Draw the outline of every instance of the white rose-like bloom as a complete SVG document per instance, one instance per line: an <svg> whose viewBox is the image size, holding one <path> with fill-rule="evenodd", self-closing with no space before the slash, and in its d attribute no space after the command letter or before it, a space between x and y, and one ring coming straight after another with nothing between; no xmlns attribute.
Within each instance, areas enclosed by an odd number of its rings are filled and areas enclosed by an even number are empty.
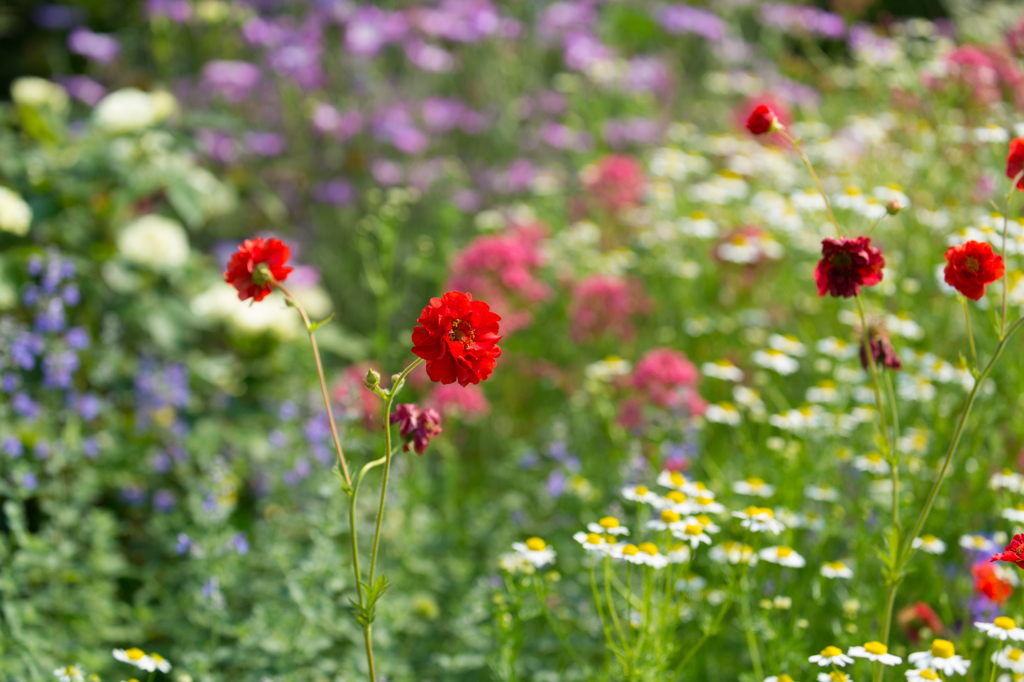
<svg viewBox="0 0 1024 682"><path fill-rule="evenodd" d="M118 249L125 258L156 270L164 270L178 268L186 262L190 253L188 238L184 228L178 221L156 214L150 214L138 218L123 229L117 239Z"/></svg>
<svg viewBox="0 0 1024 682"><path fill-rule="evenodd" d="M192 299L190 306L193 313L203 318L227 322L243 333L254 335L271 332L283 339L297 338L303 331L301 319L295 310L286 306L283 295L275 291L258 305L251 305L238 299L236 289L224 283L217 283L205 292Z"/></svg>
<svg viewBox="0 0 1024 682"><path fill-rule="evenodd" d="M98 103L93 112L94 123L97 127L109 133L120 134L140 131L159 121L162 113L166 115L173 111L173 106L169 111L162 100L136 88L124 88L111 93Z"/></svg>
<svg viewBox="0 0 1024 682"><path fill-rule="evenodd" d="M11 87L11 98L17 105L33 109L50 108L58 112L65 112L69 102L67 92L63 86L48 80L36 77L22 77L15 80Z"/></svg>
<svg viewBox="0 0 1024 682"><path fill-rule="evenodd" d="M8 232L20 236L27 234L32 220L32 210L19 194L5 187L0 186L0 231Z"/></svg>

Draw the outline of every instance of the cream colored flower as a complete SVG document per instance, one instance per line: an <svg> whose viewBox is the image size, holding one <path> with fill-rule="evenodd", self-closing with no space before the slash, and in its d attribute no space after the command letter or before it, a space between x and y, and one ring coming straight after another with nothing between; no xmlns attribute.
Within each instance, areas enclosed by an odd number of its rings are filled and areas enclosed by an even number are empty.
<svg viewBox="0 0 1024 682"><path fill-rule="evenodd" d="M28 232L32 221L33 215L31 208L18 193L0 185L0 231L11 233L17 236L25 236Z"/></svg>
<svg viewBox="0 0 1024 682"><path fill-rule="evenodd" d="M123 228L117 238L118 249L124 258L157 270L168 270L180 267L186 263L190 254L188 238L184 228L178 221L156 214L148 214L138 218Z"/></svg>

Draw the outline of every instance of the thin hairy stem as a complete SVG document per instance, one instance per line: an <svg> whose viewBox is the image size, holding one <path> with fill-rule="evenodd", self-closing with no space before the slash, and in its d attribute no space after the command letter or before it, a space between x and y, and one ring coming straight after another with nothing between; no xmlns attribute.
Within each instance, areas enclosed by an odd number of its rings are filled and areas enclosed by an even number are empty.
<svg viewBox="0 0 1024 682"><path fill-rule="evenodd" d="M796 150L813 179L819 192L824 200L829 217L839 237L842 237L842 231L832 211L830 202L816 173L811 163L796 140L783 130L776 131Z"/></svg>
<svg viewBox="0 0 1024 682"><path fill-rule="evenodd" d="M870 372L879 415L882 434L887 452L887 457L891 448L886 418L884 410L873 350L871 344L866 314L861 296L855 295L862 323L862 345Z"/></svg>
<svg viewBox="0 0 1024 682"><path fill-rule="evenodd" d="M976 348L974 340L969 309L966 297L961 297L962 300L970 346L972 352L974 373L977 374L979 365Z"/></svg>

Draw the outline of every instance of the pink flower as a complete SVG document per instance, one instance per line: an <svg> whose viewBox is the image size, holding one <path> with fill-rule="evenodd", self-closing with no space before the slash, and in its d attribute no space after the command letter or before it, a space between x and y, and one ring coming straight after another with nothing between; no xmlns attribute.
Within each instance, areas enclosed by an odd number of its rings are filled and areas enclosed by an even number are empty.
<svg viewBox="0 0 1024 682"><path fill-rule="evenodd" d="M420 456L424 453L431 439L442 433L441 418L435 409L420 410L416 404L401 404L396 407L396 411L390 417L390 424L398 423L401 437L406 439L403 449L407 451L414 449Z"/></svg>
<svg viewBox="0 0 1024 682"><path fill-rule="evenodd" d="M946 73L944 77L926 75L923 79L926 86L933 90L941 91L951 87L966 89L965 98L982 105L989 105L1004 99L1019 107L1024 105L1024 79L1007 54L996 47L970 45L963 45L950 52L944 59Z"/></svg>
<svg viewBox="0 0 1024 682"><path fill-rule="evenodd" d="M363 363L348 366L337 378L331 390L333 403L341 409L343 418L362 421L367 429L372 429L377 425L380 413L381 403L380 399L364 385L363 380L369 369L376 369L371 363Z"/></svg>
<svg viewBox="0 0 1024 682"><path fill-rule="evenodd" d="M570 312L573 337L577 342L607 334L616 336L621 340L631 339L635 332L632 322L634 316L648 313L652 305L639 282L606 275L591 275L576 283L573 294L574 302Z"/></svg>
<svg viewBox="0 0 1024 682"><path fill-rule="evenodd" d="M644 192L646 183L641 163L633 156L614 154L602 158L593 169L581 179L585 187L607 210L616 211L639 205Z"/></svg>
<svg viewBox="0 0 1024 682"><path fill-rule="evenodd" d="M695 388L700 378L700 373L683 353L667 348L656 348L645 354L637 364L632 375L632 386L651 402L665 408L673 408L686 407L696 414L702 414L704 410L703 400L695 393Z"/></svg>
<svg viewBox="0 0 1024 682"><path fill-rule="evenodd" d="M543 260L539 245L546 235L546 229L541 224L515 225L503 234L477 237L454 257L446 290L471 291L478 297L489 302L491 306L502 318L502 328L506 334L529 325L533 319L530 307L551 297L551 290L538 276Z"/></svg>
<svg viewBox="0 0 1024 682"><path fill-rule="evenodd" d="M445 418L454 417L467 421L472 421L489 413L491 407L482 389L477 385L470 385L463 387L456 384L439 385L427 399L426 404L437 411Z"/></svg>

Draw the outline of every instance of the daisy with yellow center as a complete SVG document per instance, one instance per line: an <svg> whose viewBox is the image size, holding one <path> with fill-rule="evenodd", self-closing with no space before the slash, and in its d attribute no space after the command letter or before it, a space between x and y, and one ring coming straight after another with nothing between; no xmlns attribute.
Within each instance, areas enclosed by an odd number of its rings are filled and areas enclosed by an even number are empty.
<svg viewBox="0 0 1024 682"><path fill-rule="evenodd" d="M836 671L832 671L828 673L818 673L817 678L818 682L852 682L852 680L846 672Z"/></svg>
<svg viewBox="0 0 1024 682"><path fill-rule="evenodd" d="M650 490L644 485L636 485L623 488L621 494L625 499L639 503L654 504L660 499L658 495Z"/></svg>
<svg viewBox="0 0 1024 682"><path fill-rule="evenodd" d="M959 546L969 550L986 553L993 553L998 551L999 547L992 539L980 534L965 534L959 538Z"/></svg>
<svg viewBox="0 0 1024 682"><path fill-rule="evenodd" d="M768 484L760 478L756 477L752 477L741 481L733 482L732 489L736 494L764 497L764 498L771 497L775 491L775 487Z"/></svg>
<svg viewBox="0 0 1024 682"><path fill-rule="evenodd" d="M744 374L735 364L728 360L724 359L713 362L702 363L701 372L703 376L736 382L743 380Z"/></svg>
<svg viewBox="0 0 1024 682"><path fill-rule="evenodd" d="M538 537L531 537L524 543L517 542L512 544L513 550L532 565L538 569L550 564L554 563L556 554L555 550L547 545L545 541Z"/></svg>
<svg viewBox="0 0 1024 682"><path fill-rule="evenodd" d="M688 482L685 476L681 473L677 471L662 470L657 478L657 484L664 487L676 490L683 491Z"/></svg>
<svg viewBox="0 0 1024 682"><path fill-rule="evenodd" d="M1006 509L1002 512L1002 518L1018 523L1024 524L1024 503L1018 502L1014 507Z"/></svg>
<svg viewBox="0 0 1024 682"><path fill-rule="evenodd" d="M946 543L940 539L932 535L927 534L914 539L912 546L913 548L921 550L934 555L942 555L946 550Z"/></svg>
<svg viewBox="0 0 1024 682"><path fill-rule="evenodd" d="M604 536L598 533L579 531L573 535L573 539L577 541L587 551L605 551L610 547L609 543L605 540Z"/></svg>
<svg viewBox="0 0 1024 682"><path fill-rule="evenodd" d="M845 665L854 663L853 659L842 652L838 647L832 646L828 646L818 654L809 657L808 661L812 663L816 663L821 667L827 667L832 666L845 667Z"/></svg>
<svg viewBox="0 0 1024 682"><path fill-rule="evenodd" d="M592 523L588 524L587 529L589 532L616 536L629 534L629 529L621 524L617 518L609 516L601 519L596 523Z"/></svg>
<svg viewBox="0 0 1024 682"><path fill-rule="evenodd" d="M681 542L679 542L672 544L667 555L669 562L674 564L685 563L689 561L691 557L691 551L689 546Z"/></svg>
<svg viewBox="0 0 1024 682"><path fill-rule="evenodd" d="M857 646L851 647L848 651L849 656L857 658L863 658L889 666L894 666L902 664L902 658L888 653L888 649L886 645L876 641L866 642L863 646Z"/></svg>
<svg viewBox="0 0 1024 682"><path fill-rule="evenodd" d="M760 559L783 566L795 568L803 568L806 564L805 559L790 547L786 546L776 546L763 549L759 552Z"/></svg>
<svg viewBox="0 0 1024 682"><path fill-rule="evenodd" d="M907 661L920 670L931 669L949 676L954 675L966 675L971 662L956 654L954 644L948 640L940 639L934 639L928 651L910 653Z"/></svg>
<svg viewBox="0 0 1024 682"><path fill-rule="evenodd" d="M996 617L993 623L988 623L974 622L976 628L988 634L989 637L1002 641L1012 640L1015 641L1024 641L1024 630L1018 627L1013 619L1004 616Z"/></svg>
<svg viewBox="0 0 1024 682"><path fill-rule="evenodd" d="M684 520L675 528L673 528L673 535L683 541L688 542L692 550L696 550L702 544L712 545L712 541L710 537L706 532L705 526L695 517L688 517Z"/></svg>
<svg viewBox="0 0 1024 682"><path fill-rule="evenodd" d="M791 676L787 674L781 674L777 676L771 676L765 679L764 682L794 682Z"/></svg>
<svg viewBox="0 0 1024 682"><path fill-rule="evenodd" d="M992 655L992 661L999 667L1017 674L1024 674L1024 651L1012 646L1006 646L1001 650Z"/></svg>
<svg viewBox="0 0 1024 682"><path fill-rule="evenodd" d="M703 494L694 497L691 501L690 508L691 512L702 514L721 514L725 512L725 506L715 500L714 497Z"/></svg>
<svg viewBox="0 0 1024 682"><path fill-rule="evenodd" d="M656 530L674 530L679 524L681 519L681 515L672 509L663 509L660 513L659 518L652 520L647 523L647 527Z"/></svg>
<svg viewBox="0 0 1024 682"><path fill-rule="evenodd" d="M112 653L113 657L117 660L128 664L143 670L149 670L150 662L149 658L141 649L133 647L128 649L114 649Z"/></svg>
<svg viewBox="0 0 1024 682"><path fill-rule="evenodd" d="M927 668L919 670L909 670L905 672L908 682L914 682L920 680L927 681L940 680L939 674L930 668Z"/></svg>
<svg viewBox="0 0 1024 682"><path fill-rule="evenodd" d="M756 565L759 559L751 546L738 542L728 541L711 548L709 555L712 560L718 563L727 563L735 565L743 563L745 564Z"/></svg>
<svg viewBox="0 0 1024 682"><path fill-rule="evenodd" d="M658 547L654 544L650 542L643 542L638 547L639 552L635 555L640 558L639 563L650 567L659 570L665 567L669 564L669 559L665 556L660 554Z"/></svg>
<svg viewBox="0 0 1024 682"><path fill-rule="evenodd" d="M84 673L81 668L76 665L71 665L56 669L53 672L54 677L60 682L84 682Z"/></svg>
<svg viewBox="0 0 1024 682"><path fill-rule="evenodd" d="M824 563L821 567L820 573L823 577L833 579L850 579L854 576L852 570L846 564L841 561L833 561Z"/></svg>
<svg viewBox="0 0 1024 682"><path fill-rule="evenodd" d="M774 517L774 513L771 509L753 506L750 506L740 512L733 512L732 516L736 518L742 519L741 526L748 529L752 532L770 532L777 535L781 533L786 527Z"/></svg>
<svg viewBox="0 0 1024 682"><path fill-rule="evenodd" d="M854 468L863 471L876 475L884 476L889 474L890 470L890 464L877 452L872 452L856 457L853 462Z"/></svg>

